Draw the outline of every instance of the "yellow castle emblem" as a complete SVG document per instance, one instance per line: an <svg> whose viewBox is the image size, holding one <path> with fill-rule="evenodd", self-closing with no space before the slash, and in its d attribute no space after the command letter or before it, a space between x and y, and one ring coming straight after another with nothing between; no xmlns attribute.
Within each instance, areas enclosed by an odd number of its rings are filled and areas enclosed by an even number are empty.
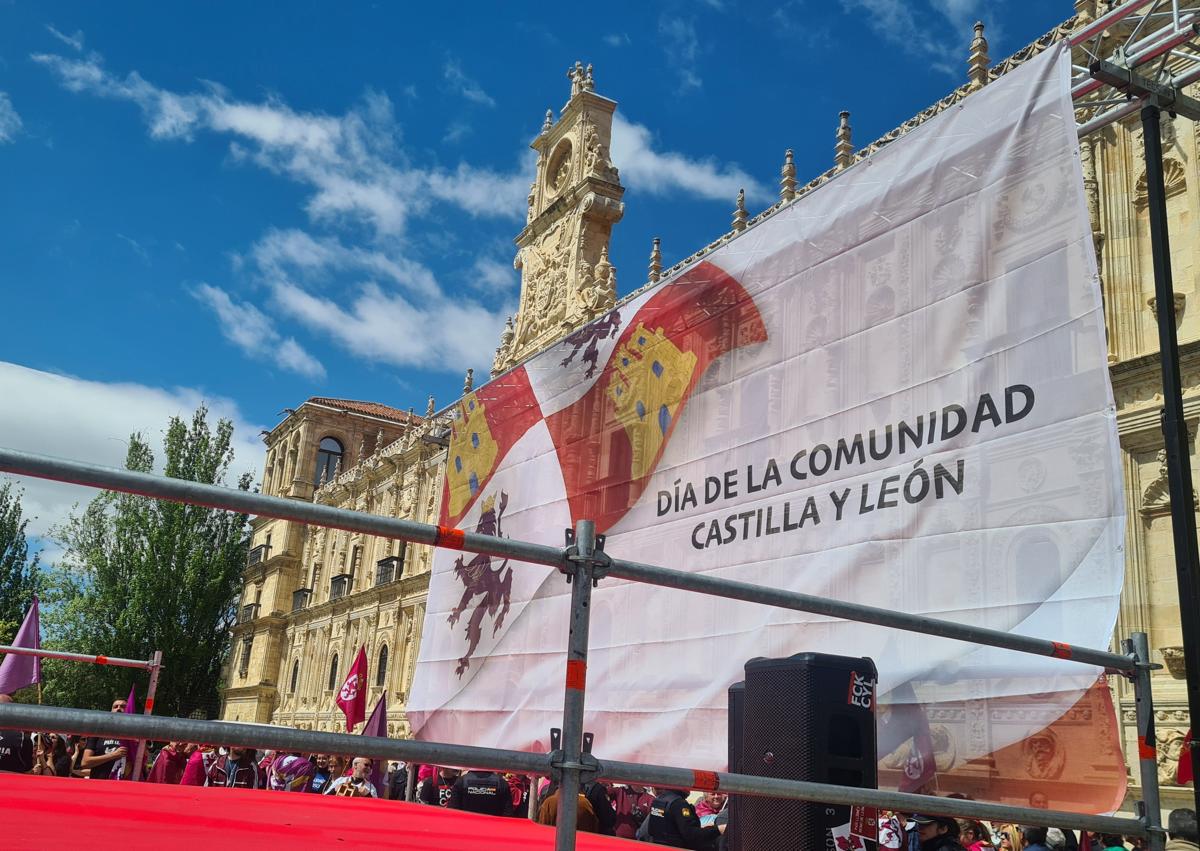
<svg viewBox="0 0 1200 851"><path fill-rule="evenodd" d="M452 425L448 452L447 475L449 487L449 514L456 517L465 509L493 469L497 459L498 447L490 432L482 401L473 393L469 393L460 401L458 415Z"/></svg>
<svg viewBox="0 0 1200 851"><path fill-rule="evenodd" d="M689 386L698 360L694 353L682 351L664 335L662 327L650 333L640 321L628 342L618 348L614 355L615 371L607 387L607 393L615 406L615 414L627 432L633 451L631 478L638 479L648 474L656 460L672 421Z"/></svg>

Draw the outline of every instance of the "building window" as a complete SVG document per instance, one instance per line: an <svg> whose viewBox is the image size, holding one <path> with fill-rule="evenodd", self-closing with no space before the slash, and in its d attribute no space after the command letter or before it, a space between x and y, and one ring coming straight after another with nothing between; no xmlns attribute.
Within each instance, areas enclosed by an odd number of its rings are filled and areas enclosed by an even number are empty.
<svg viewBox="0 0 1200 851"><path fill-rule="evenodd" d="M332 437L325 437L320 442L317 457L316 469L314 473L314 484L331 481L344 453L343 445L336 439Z"/></svg>
<svg viewBox="0 0 1200 851"><path fill-rule="evenodd" d="M327 689L331 691L335 690L337 686L338 656L335 652L331 660Z"/></svg>
<svg viewBox="0 0 1200 851"><path fill-rule="evenodd" d="M239 676L243 678L247 676L248 672L253 641L253 635L242 639L242 649L239 667Z"/></svg>
<svg viewBox="0 0 1200 851"><path fill-rule="evenodd" d="M375 686L384 686L386 681L389 651L385 643L380 649L378 656L377 671Z"/></svg>
<svg viewBox="0 0 1200 851"><path fill-rule="evenodd" d="M297 689L299 669L299 660L295 660L293 666L290 681L290 692L295 693Z"/></svg>

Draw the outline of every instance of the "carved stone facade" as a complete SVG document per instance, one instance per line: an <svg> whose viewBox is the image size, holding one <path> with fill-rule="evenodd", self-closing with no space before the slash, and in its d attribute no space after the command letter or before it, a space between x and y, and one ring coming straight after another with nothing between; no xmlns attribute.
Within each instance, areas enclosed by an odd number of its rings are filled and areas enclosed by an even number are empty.
<svg viewBox="0 0 1200 851"><path fill-rule="evenodd" d="M549 111L541 133L530 145L538 153L536 175L528 197L527 225L515 239L518 249L513 265L521 272L521 295L517 317L506 328L493 363L492 375L505 371L591 319L613 308L616 300L616 272L607 256L612 226L621 219L624 209L619 174L609 155L612 119L617 103L595 93L592 67L578 63L567 72L571 83L570 98L555 123Z"/></svg>
<svg viewBox="0 0 1200 851"><path fill-rule="evenodd" d="M389 735L406 736L409 730L403 712L414 669L431 565L430 547L260 517L252 522L251 551L245 574L239 622L234 628L222 717L231 720L280 723L304 729L344 730L344 719L332 700L360 646L366 646L370 669L369 698L372 704L387 690ZM309 399L266 436L267 454L263 492L374 514L434 522L441 488L444 450L424 439L441 424L379 404L333 399Z"/></svg>

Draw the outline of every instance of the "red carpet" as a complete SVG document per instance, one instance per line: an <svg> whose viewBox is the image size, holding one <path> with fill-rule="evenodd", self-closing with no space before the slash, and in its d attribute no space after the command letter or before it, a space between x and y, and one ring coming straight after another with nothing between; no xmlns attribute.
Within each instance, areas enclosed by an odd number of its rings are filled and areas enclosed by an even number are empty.
<svg viewBox="0 0 1200 851"><path fill-rule="evenodd" d="M305 794L70 779L0 773L0 808L4 813L0 844L5 849L85 848L90 849L198 849L247 848L256 850L313 848L416 849L423 851L499 851L553 848L554 830L517 818L503 819L449 811L423 805L367 799L336 798ZM653 847L584 833L579 835L578 848L599 851Z"/></svg>

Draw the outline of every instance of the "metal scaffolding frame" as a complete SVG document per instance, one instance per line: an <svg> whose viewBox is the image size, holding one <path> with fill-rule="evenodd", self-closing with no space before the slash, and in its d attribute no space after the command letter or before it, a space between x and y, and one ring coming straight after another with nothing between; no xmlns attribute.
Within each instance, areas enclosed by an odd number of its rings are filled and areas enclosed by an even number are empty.
<svg viewBox="0 0 1200 851"><path fill-rule="evenodd" d="M289 728L122 714L19 704L0 704L0 728L24 728L263 746L288 751L350 753L369 756L553 775L562 789L556 832L555 851L575 849L576 789L592 778L654 785L872 807L1064 827L1148 837L1152 851L1162 851L1165 842L1158 797L1157 765L1153 750L1141 749L1139 763L1143 794L1137 818L1097 816L746 775L597 759L592 753L592 736L583 730L591 591L594 585L609 576L710 595L715 595L1098 666L1131 679L1135 691L1139 734L1154 736L1150 671L1160 666L1151 662L1145 633L1134 633L1121 654L1008 633L611 558L590 520L580 520L560 548L192 482L0 448L0 471L370 534L552 567L562 572L571 586L571 613L566 662L562 729L552 732L553 751L547 754L296 730Z"/></svg>
<svg viewBox="0 0 1200 851"><path fill-rule="evenodd" d="M144 669L151 673L146 696L143 705L143 715L150 715L153 710L159 677L162 667L162 652L155 650L150 660L138 660L107 656L100 654L86 654L4 645L0 645L0 654L21 655L108 666ZM140 781L145 756L146 738L139 738L132 765L133 769L132 780Z"/></svg>
<svg viewBox="0 0 1200 851"><path fill-rule="evenodd" d="M1200 103L1182 92L1185 86L1200 80L1200 47L1195 43L1200 29L1200 0L1132 0L1076 30L1070 44L1087 55L1087 66L1075 65L1072 90L1080 139L1138 112L1142 123L1147 185L1147 201L1163 389L1162 426L1166 458L1189 714L1193 728L1200 715L1200 559L1189 449L1190 440L1184 414L1171 266L1162 145L1162 112L1200 122ZM1155 752L1157 743L1152 722L1148 729L1138 728L1139 751ZM1200 813L1200 788L1193 783L1194 809ZM1192 741L1192 754L1195 759L1197 743Z"/></svg>
<svg viewBox="0 0 1200 851"><path fill-rule="evenodd" d="M545 754L185 719L127 715L28 705L0 704L0 726L260 746L292 751L343 753L554 775L562 788L555 848L564 851L575 848L576 790L591 778L911 811L936 810L939 814L1075 828L1149 838L1151 851L1163 851L1165 837L1160 813L1151 682L1152 663L1145 633L1132 634L1119 653L1056 642L611 558L589 520L581 520L560 548L122 470L0 449L0 471L32 476L503 557L559 569L571 585L571 628L568 636L562 729L553 731L553 752ZM592 737L583 730L591 588L607 576L1095 665L1131 679L1135 695L1142 797L1136 819L1086 815L900 793L598 759L591 754ZM1200 79L1200 51L1193 42L1200 31L1200 0L1130 0L1078 28L1069 42L1088 57L1088 65L1076 65L1072 86L1079 136L1086 136L1140 111L1146 147L1149 206L1165 399L1163 416L1191 715L1200 716L1200 565L1181 394L1162 169L1160 122L1162 110L1200 121L1200 105L1183 95L1180 89Z"/></svg>

